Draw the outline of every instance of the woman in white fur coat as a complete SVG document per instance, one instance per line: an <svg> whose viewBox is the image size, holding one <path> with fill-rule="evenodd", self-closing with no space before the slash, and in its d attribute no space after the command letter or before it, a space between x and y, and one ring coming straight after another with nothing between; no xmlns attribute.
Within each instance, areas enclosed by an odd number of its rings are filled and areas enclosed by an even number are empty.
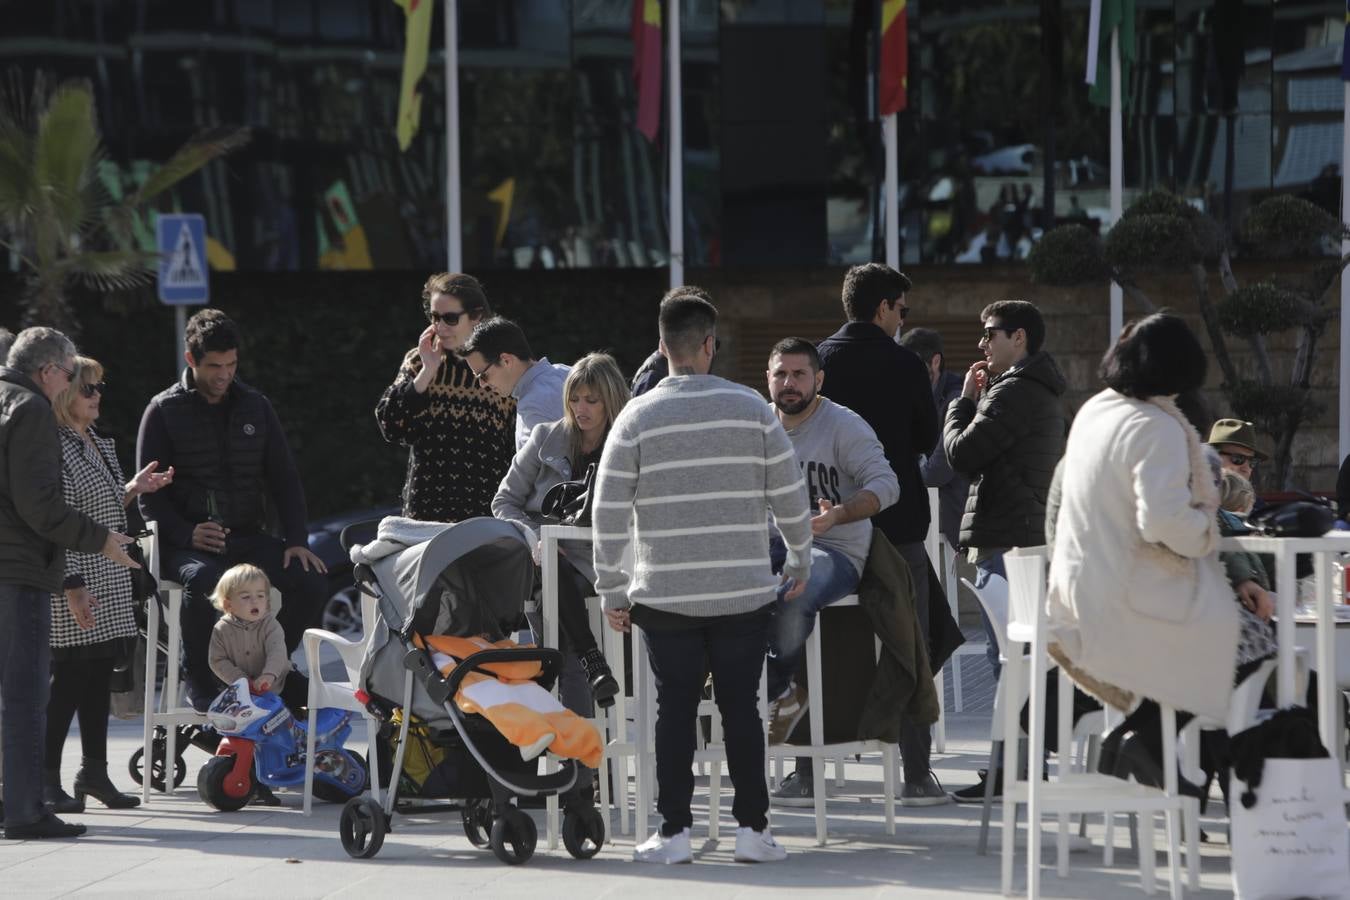
<svg viewBox="0 0 1350 900"><path fill-rule="evenodd" d="M1217 484L1201 437L1174 404L1175 395L1203 384L1207 362L1199 341L1179 317L1161 312L1131 324L1102 361L1101 376L1109 387L1086 402L1074 419L1066 450L1062 501L1056 524L1048 598L1055 655L1107 702L1127 708L1143 698L1222 720L1226 715L1234 679L1239 628L1237 604L1218 558ZM1123 746L1132 736L1127 725L1104 749L1104 769L1130 758L1156 773L1154 766L1138 758L1145 748ZM1156 707L1147 703L1139 712L1156 720ZM1152 780L1138 770L1114 773ZM1155 764L1161 756L1149 745L1147 755Z"/></svg>

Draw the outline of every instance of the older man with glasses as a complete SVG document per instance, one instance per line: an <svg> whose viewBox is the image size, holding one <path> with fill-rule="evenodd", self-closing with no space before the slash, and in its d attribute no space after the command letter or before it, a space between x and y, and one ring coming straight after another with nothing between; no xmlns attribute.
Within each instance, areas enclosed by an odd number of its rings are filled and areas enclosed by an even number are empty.
<svg viewBox="0 0 1350 900"><path fill-rule="evenodd" d="M1259 463L1268 459L1269 455L1259 449L1257 436L1253 423L1231 418L1224 418L1216 421L1211 428L1207 443L1217 451L1223 468L1234 472L1251 481Z"/></svg>
<svg viewBox="0 0 1350 900"><path fill-rule="evenodd" d="M516 402L480 382L464 357L463 349L476 325L493 314L481 285L471 274L441 273L429 277L422 292L422 309L427 322L414 349L407 353L392 384L386 389L374 412L384 439L409 448L407 475L403 495L403 514L410 518L426 521L460 521L467 518L491 515L491 502L516 450L513 435Z"/></svg>
<svg viewBox="0 0 1350 900"><path fill-rule="evenodd" d="M80 836L85 827L63 822L42 804L42 764L50 663L50 596L61 593L67 549L102 554L119 565L137 567L123 548L131 538L105 528L66 504L62 486L62 457L52 403L75 377L75 347L65 335L51 328L37 327L21 331L10 349L6 367L0 368L0 622L0 700L3 704L4 836L12 840Z"/></svg>

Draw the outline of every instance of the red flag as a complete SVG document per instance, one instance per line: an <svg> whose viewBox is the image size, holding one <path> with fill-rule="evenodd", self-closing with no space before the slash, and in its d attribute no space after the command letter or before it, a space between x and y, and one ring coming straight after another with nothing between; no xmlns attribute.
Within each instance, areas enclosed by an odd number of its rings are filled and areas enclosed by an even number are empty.
<svg viewBox="0 0 1350 900"><path fill-rule="evenodd" d="M882 5L880 68L879 78L880 92L880 114L884 116L902 111L907 107L908 67L907 23L907 0L883 0Z"/></svg>
<svg viewBox="0 0 1350 900"><path fill-rule="evenodd" d="M632 8L631 35L633 43L633 76L638 97L637 116L637 129L650 141L655 141L660 124L662 79L662 37L660 0L634 0Z"/></svg>

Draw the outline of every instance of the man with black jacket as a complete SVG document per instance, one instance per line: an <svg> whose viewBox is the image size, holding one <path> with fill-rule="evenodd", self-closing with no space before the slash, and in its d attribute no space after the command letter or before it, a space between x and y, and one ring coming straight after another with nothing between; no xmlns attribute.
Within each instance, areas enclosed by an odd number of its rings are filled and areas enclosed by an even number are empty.
<svg viewBox="0 0 1350 900"><path fill-rule="evenodd" d="M0 624L0 701L3 705L4 836L11 840L80 836L85 826L63 822L43 806L42 747L48 699L50 659L50 607L52 596L62 594L65 549L100 553L120 565L136 567L123 548L131 539L104 527L66 504L62 486L62 458L52 404L75 379L75 347L65 335L51 328L39 327L21 331L10 349L6 367L0 368Z"/></svg>
<svg viewBox="0 0 1350 900"><path fill-rule="evenodd" d="M224 570L244 561L261 567L284 597L277 618L284 631L288 653L293 652L323 604L327 585L325 564L307 548L306 501L290 448L274 409L266 396L236 378L240 340L236 325L218 309L204 309L191 317L186 328L185 368L179 382L154 397L145 410L137 441L137 467L157 459L161 468L175 467L175 479L167 489L138 498L145 518L157 522L167 575L185 586L181 620L188 695L195 708L203 711L219 689L207 659L211 632L218 615L208 598ZM272 510L281 524L282 538L269 533L266 526Z"/></svg>
<svg viewBox="0 0 1350 900"><path fill-rule="evenodd" d="M1064 452L1068 422L1061 399L1067 384L1052 356L1042 350L1046 330L1040 311L1030 302L1011 300L992 303L981 312L984 329L979 343L985 358L972 364L966 374L961 395L948 407L942 439L952 468L971 479L959 537L977 570L976 587L981 590L994 578L1006 578L1002 555L1010 548L1044 545L1046 502L1056 465ZM983 617L991 666L998 673L997 640L987 615ZM957 800L983 800L983 784L957 791Z"/></svg>
<svg viewBox="0 0 1350 900"><path fill-rule="evenodd" d="M897 344L894 338L909 311L905 296L912 284L905 275L885 265L874 263L850 268L843 282L842 301L848 321L818 347L825 378L820 393L860 415L874 429L900 485L900 500L873 517L872 522L898 550L911 572L922 633L928 633L929 563L924 545L930 522L928 497L920 469L920 458L931 453L938 439L938 420L927 369L916 353ZM899 744L904 762L904 785L900 801L907 806L939 805L951 801L930 770L931 735L928 727L905 723Z"/></svg>

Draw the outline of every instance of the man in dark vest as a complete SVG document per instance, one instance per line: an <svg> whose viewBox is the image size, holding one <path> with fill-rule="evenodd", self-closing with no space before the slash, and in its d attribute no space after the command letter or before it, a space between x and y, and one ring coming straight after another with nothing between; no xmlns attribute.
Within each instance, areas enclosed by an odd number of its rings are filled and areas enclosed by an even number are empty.
<svg viewBox="0 0 1350 900"><path fill-rule="evenodd" d="M244 561L261 567L284 599L276 618L283 627L288 652L294 652L306 628L313 625L327 590L326 567L307 547L306 503L296 466L279 420L267 397L236 378L240 340L237 326L218 309L204 309L188 320L185 337L187 366L177 384L155 396L144 411L137 442L138 467L156 459L161 469L174 466L175 480L167 489L138 498L145 518L157 522L165 576L183 584L182 642L189 700L201 711L221 689L208 664L209 639L218 615L209 598L223 571ZM281 538L267 530L269 517L280 521Z"/></svg>

